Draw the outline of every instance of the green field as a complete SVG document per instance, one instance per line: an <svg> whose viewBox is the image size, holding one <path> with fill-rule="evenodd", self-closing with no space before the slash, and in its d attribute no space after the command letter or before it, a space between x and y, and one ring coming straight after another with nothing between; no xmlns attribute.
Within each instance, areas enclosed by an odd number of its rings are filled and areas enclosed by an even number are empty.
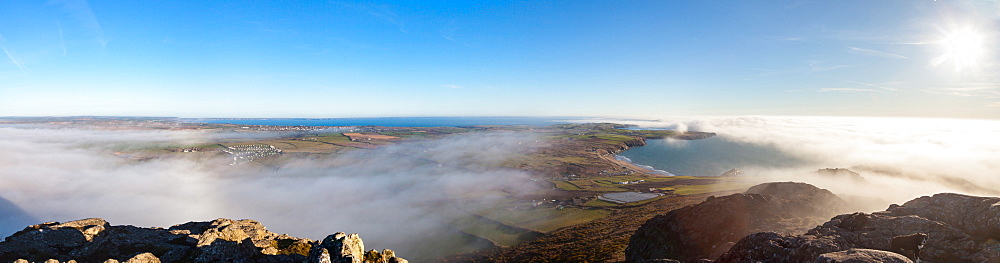
<svg viewBox="0 0 1000 263"><path fill-rule="evenodd" d="M455 220L452 224L455 228L466 233L490 240L498 245L505 246L510 246L520 242L536 238L543 233L521 228L511 226L486 218L476 215L469 215Z"/></svg>
<svg viewBox="0 0 1000 263"><path fill-rule="evenodd" d="M689 195L713 192L732 191L740 191L745 190L755 184L747 182L732 181L734 182L721 182L713 184L701 185L679 185L671 187L675 194L682 195ZM666 188L660 190L670 190L672 189Z"/></svg>
<svg viewBox="0 0 1000 263"><path fill-rule="evenodd" d="M542 232L549 232L561 228L591 221L608 215L612 212L604 209L592 208L568 208L540 208L521 211L498 211L482 216L510 225L530 229Z"/></svg>
<svg viewBox="0 0 1000 263"><path fill-rule="evenodd" d="M575 185L570 182L564 181L552 181L555 186L556 187L563 190L580 190L583 189Z"/></svg>

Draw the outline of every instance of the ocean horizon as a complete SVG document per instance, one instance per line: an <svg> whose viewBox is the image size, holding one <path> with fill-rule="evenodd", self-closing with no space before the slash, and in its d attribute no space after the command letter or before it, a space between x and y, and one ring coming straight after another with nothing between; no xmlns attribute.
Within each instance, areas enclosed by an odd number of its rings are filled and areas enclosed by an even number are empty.
<svg viewBox="0 0 1000 263"><path fill-rule="evenodd" d="M396 127L447 127L489 125L520 125L543 126L572 123L566 120L571 118L547 117L371 117L367 118L181 118L185 121L192 122L223 124L252 125L291 126L373 126Z"/></svg>

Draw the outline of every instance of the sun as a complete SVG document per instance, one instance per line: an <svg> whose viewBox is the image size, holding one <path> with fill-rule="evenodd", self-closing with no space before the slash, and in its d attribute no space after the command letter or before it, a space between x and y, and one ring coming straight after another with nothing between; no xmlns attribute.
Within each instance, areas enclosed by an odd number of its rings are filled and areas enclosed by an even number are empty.
<svg viewBox="0 0 1000 263"><path fill-rule="evenodd" d="M984 35L972 29L960 29L945 34L944 38L940 42L944 50L943 54L935 60L935 64L940 64L946 62L951 62L955 67L956 71L963 71L973 69L977 67L979 61L985 52L984 43Z"/></svg>

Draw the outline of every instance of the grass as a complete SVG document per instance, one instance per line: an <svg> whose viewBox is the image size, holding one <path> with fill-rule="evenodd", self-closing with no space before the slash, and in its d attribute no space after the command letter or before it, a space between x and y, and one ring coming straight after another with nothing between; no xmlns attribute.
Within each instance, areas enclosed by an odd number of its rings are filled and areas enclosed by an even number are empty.
<svg viewBox="0 0 1000 263"><path fill-rule="evenodd" d="M579 208L565 208L561 209L555 208L541 208L532 210L518 211L504 211L484 216L495 220L511 225L543 232L549 232L561 228L588 222L609 215L611 211L603 209L589 208L585 209Z"/></svg>
<svg viewBox="0 0 1000 263"><path fill-rule="evenodd" d="M571 138L577 140L600 140L607 141L606 143L614 144L618 144L624 142L632 141L636 140L636 138L629 136L609 134L585 134L583 135L577 135L563 136L566 138Z"/></svg>
<svg viewBox="0 0 1000 263"><path fill-rule="evenodd" d="M510 246L528 240L535 238L541 235L540 233L505 225L496 221L473 215L470 215L456 220L451 224L458 229L466 233L490 240L499 245L504 246Z"/></svg>
<svg viewBox="0 0 1000 263"><path fill-rule="evenodd" d="M581 190L582 188L571 183L566 181L551 181L555 186L556 187L563 190Z"/></svg>
<svg viewBox="0 0 1000 263"><path fill-rule="evenodd" d="M571 184L575 186L579 189L587 189L596 187L593 183L593 181L587 180L578 180L576 181L568 181L567 183Z"/></svg>
<svg viewBox="0 0 1000 263"><path fill-rule="evenodd" d="M273 145L284 152L293 153L321 153L336 152L346 147L317 141L294 139L274 139L272 140L262 141L258 143Z"/></svg>
<svg viewBox="0 0 1000 263"><path fill-rule="evenodd" d="M601 200L599 199L592 199L584 204L585 206L598 207L615 207L619 206L618 204Z"/></svg>
<svg viewBox="0 0 1000 263"><path fill-rule="evenodd" d="M743 182L734 182L719 182L714 184L702 185L677 185L673 186L675 194L682 195L689 195L705 193L724 191L736 191L745 190L751 186L751 183Z"/></svg>
<svg viewBox="0 0 1000 263"><path fill-rule="evenodd" d="M632 191L627 188L623 188L621 184L615 184L615 182L633 181L644 180L648 183L651 182L659 182L686 179L711 179L707 178L688 176L656 177L648 177L642 176L628 175L626 176L601 177L593 179L589 178L583 178L571 181L553 181L558 189L573 191L578 190L614 192L627 191ZM634 186L637 184L631 184L628 186ZM643 185L641 183L636 185Z"/></svg>
<svg viewBox="0 0 1000 263"><path fill-rule="evenodd" d="M598 199L591 200L584 204L584 206L597 207L601 208L604 207L610 207L633 206L640 206L664 198L664 196L660 196L662 197L657 197L645 200L623 204L619 204L606 201Z"/></svg>

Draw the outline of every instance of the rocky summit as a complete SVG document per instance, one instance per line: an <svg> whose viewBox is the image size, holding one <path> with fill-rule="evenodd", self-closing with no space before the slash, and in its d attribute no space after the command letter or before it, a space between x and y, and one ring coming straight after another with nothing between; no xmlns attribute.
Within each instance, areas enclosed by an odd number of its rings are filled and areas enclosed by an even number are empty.
<svg viewBox="0 0 1000 263"><path fill-rule="evenodd" d="M256 220L243 220L219 219L207 222L191 222L166 228L144 228L126 225L113 226L99 217L62 223L54 222L32 225L6 238L0 245L0 262L120 262L137 263L160 262L296 262L363 263L396 263L407 262L388 249L381 251L372 250L365 252L363 242L357 234L336 233L328 236L321 241L315 241L277 234L269 231Z"/></svg>
<svg viewBox="0 0 1000 263"><path fill-rule="evenodd" d="M913 261L928 262L1000 262L1000 197L979 197L947 193L913 199L902 205L891 205L887 210L870 214L858 213L840 215L802 235L791 235L768 232L752 234L742 239L716 261L721 262L831 262L835 261L820 261L821 256L836 252L863 249L890 251L907 256ZM894 249L893 238L916 233L926 234L926 242L917 255L912 251ZM851 261L856 262L883 262L879 261Z"/></svg>
<svg viewBox="0 0 1000 263"><path fill-rule="evenodd" d="M752 187L744 193L721 197L711 197L699 204L675 210L647 221L633 236L626 251L626 262L936 262L1000 262L1000 197L981 197L950 193L945 193L917 198L900 205L892 204L886 210L869 214L860 212L837 215L823 223L810 223L820 217L848 208L844 202L828 191L800 183L768 183ZM808 223L816 226L804 231L800 228Z"/></svg>
<svg viewBox="0 0 1000 263"><path fill-rule="evenodd" d="M625 252L627 262L650 262L661 259L674 259L688 262L706 258L715 258L728 250L735 242L752 233L768 231L789 234L804 233L810 228L828 219L832 216L847 211L847 203L829 191L805 183L785 182L761 184L750 188L744 193L718 197L710 197L705 201L696 205L681 208L653 218L642 225L632 237Z"/></svg>

